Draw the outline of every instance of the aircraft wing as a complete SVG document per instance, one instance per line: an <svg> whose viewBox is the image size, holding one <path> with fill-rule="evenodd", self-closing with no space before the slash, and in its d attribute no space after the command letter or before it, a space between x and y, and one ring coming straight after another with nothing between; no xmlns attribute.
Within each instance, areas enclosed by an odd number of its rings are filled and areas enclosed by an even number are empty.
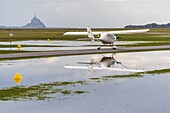
<svg viewBox="0 0 170 113"><path fill-rule="evenodd" d="M142 29L138 30L124 30L114 31L104 32L104 33L112 35L117 34L127 34L140 33L144 33L149 31L151 29Z"/></svg>
<svg viewBox="0 0 170 113"><path fill-rule="evenodd" d="M108 70L118 71L131 72L145 72L147 70L143 70L133 69L121 68L105 68Z"/></svg>
<svg viewBox="0 0 170 113"><path fill-rule="evenodd" d="M144 33L149 31L151 29L141 29L139 30L121 30L115 31L101 32L93 32L93 35L98 35L103 33L112 35L117 34L127 34L140 33ZM62 35L88 35L88 32L66 32Z"/></svg>
<svg viewBox="0 0 170 113"><path fill-rule="evenodd" d="M143 70L131 69L117 68L105 68L97 67L93 67L94 70L107 70L118 71L131 72L144 72L147 70ZM66 65L63 67L70 69L89 69L88 65L86 66L82 66L70 65Z"/></svg>

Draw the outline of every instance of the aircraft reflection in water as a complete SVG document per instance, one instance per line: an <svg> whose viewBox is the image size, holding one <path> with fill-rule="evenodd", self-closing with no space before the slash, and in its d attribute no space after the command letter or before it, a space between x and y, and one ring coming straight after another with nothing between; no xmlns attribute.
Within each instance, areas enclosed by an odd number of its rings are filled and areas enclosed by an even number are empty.
<svg viewBox="0 0 170 113"><path fill-rule="evenodd" d="M112 55L108 57L107 57L103 55L103 57L99 59L96 59L98 60L92 58L90 61L91 62L76 62L80 65L66 65L63 67L70 69L87 69L88 71L88 75L87 73L88 77L92 72L92 70L110 70L115 71L130 72L145 72L145 70L129 69L124 65L123 66L122 62L117 61L114 57L113 55ZM119 64L119 68L116 68L116 66L118 66Z"/></svg>
<svg viewBox="0 0 170 113"><path fill-rule="evenodd" d="M14 82L18 85L19 85L23 78L22 77L19 73L16 73L13 78Z"/></svg>

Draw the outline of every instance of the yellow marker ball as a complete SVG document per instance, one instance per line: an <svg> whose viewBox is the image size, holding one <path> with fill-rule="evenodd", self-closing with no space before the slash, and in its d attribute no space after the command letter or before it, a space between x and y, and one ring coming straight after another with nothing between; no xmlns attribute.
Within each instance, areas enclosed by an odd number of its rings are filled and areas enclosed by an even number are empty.
<svg viewBox="0 0 170 113"><path fill-rule="evenodd" d="M19 44L18 43L17 48L21 48L23 47Z"/></svg>
<svg viewBox="0 0 170 113"><path fill-rule="evenodd" d="M49 42L52 40L48 39L46 40Z"/></svg>
<svg viewBox="0 0 170 113"><path fill-rule="evenodd" d="M23 79L21 75L18 73L16 73L13 78L14 82L17 84L19 84L22 80Z"/></svg>

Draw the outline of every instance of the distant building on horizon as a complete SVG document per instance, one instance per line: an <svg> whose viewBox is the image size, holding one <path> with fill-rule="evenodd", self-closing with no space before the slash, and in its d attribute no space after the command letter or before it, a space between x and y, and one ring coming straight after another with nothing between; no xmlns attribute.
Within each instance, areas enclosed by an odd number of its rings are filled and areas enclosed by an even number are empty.
<svg viewBox="0 0 170 113"><path fill-rule="evenodd" d="M24 26L21 27L23 28L46 28L46 27L42 21L39 21L41 20L37 18L36 15L35 13L33 19L31 19L31 23L29 23Z"/></svg>

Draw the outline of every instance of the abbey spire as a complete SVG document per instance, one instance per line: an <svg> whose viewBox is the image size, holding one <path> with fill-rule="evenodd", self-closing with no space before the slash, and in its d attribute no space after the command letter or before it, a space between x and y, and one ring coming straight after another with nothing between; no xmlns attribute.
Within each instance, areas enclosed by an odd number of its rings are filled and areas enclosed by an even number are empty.
<svg viewBox="0 0 170 113"><path fill-rule="evenodd" d="M36 13L34 13L34 18L38 18L36 16Z"/></svg>

